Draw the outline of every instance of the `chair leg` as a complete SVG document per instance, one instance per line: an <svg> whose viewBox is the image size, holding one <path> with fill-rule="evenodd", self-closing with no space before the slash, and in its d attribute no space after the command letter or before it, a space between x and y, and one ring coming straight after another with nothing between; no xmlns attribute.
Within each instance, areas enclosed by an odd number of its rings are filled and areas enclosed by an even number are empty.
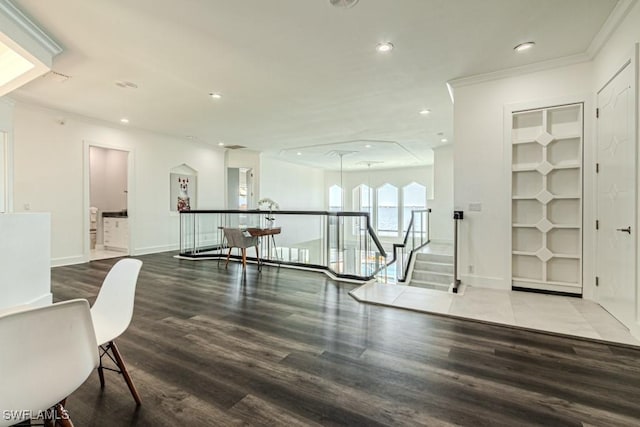
<svg viewBox="0 0 640 427"><path fill-rule="evenodd" d="M138 392L133 382L127 369L124 361L114 341L112 341L108 344L110 345L118 366L132 395L137 405L141 405L141 400Z"/></svg>
<svg viewBox="0 0 640 427"><path fill-rule="evenodd" d="M229 267L228 266L228 265L230 258L232 249L233 248L229 247L229 250L226 260L225 268Z"/></svg>
<svg viewBox="0 0 640 427"><path fill-rule="evenodd" d="M104 376L104 372L102 364L102 359L100 359L100 361L99 365L97 369L99 377L100 383L101 388L104 389L105 385Z"/></svg>
<svg viewBox="0 0 640 427"><path fill-rule="evenodd" d="M246 248L243 248L241 249L242 253L242 258L243 270L246 269Z"/></svg>
<svg viewBox="0 0 640 427"><path fill-rule="evenodd" d="M102 352L100 355L100 360L105 355L109 357L117 367L117 370L102 366L102 359L99 366L103 369L111 370L122 374L125 381L137 405L141 405L141 398L126 367L126 365L114 341L111 341L104 346L100 346ZM101 377L101 385L104 386L104 379L102 374Z"/></svg>
<svg viewBox="0 0 640 427"><path fill-rule="evenodd" d="M261 262L259 254L259 249L257 245L255 247L256 254L256 258L258 266L258 271L261 271Z"/></svg>

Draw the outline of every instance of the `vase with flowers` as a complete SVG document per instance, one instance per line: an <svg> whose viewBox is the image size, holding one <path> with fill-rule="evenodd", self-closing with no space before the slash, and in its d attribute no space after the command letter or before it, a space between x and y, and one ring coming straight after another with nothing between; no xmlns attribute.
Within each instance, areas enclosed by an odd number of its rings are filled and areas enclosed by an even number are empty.
<svg viewBox="0 0 640 427"><path fill-rule="evenodd" d="M269 210L265 217L267 228L272 229L275 218L272 211L280 209L278 203L273 200L269 198L263 198L258 201L258 208L261 210Z"/></svg>

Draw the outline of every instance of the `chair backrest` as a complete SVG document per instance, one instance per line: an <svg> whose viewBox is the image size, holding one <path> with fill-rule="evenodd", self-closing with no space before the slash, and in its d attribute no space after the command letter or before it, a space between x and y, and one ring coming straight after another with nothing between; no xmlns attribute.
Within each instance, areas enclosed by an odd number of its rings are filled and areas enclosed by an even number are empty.
<svg viewBox="0 0 640 427"><path fill-rule="evenodd" d="M104 280L95 302L91 308L91 313L94 323L99 346L113 340L122 334L128 327L132 319L136 286L139 273L142 265L142 261L130 258L126 258L119 261L111 268Z"/></svg>
<svg viewBox="0 0 640 427"><path fill-rule="evenodd" d="M224 228L223 230L228 246L232 247L245 248L257 246L258 242L258 238L253 236L245 236L243 230L235 228Z"/></svg>
<svg viewBox="0 0 640 427"><path fill-rule="evenodd" d="M98 354L96 338L87 300L76 299L47 306L29 309L0 316L0 375L2 383L0 392L0 426L9 426L31 417L49 408L73 393L87 378L98 364Z"/></svg>

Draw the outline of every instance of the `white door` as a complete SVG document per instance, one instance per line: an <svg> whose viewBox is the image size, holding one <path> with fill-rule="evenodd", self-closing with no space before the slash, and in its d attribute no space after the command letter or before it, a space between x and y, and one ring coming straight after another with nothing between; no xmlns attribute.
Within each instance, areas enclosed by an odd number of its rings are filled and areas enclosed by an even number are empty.
<svg viewBox="0 0 640 427"><path fill-rule="evenodd" d="M596 261L597 293L598 302L621 322L629 327L635 322L635 311L636 293L635 280L636 238L638 231L636 224L636 198L635 193L636 161L634 108L635 100L633 85L633 66L629 62L598 94L597 145L597 159L599 172L597 174L597 216L599 227L597 234L597 257Z"/></svg>

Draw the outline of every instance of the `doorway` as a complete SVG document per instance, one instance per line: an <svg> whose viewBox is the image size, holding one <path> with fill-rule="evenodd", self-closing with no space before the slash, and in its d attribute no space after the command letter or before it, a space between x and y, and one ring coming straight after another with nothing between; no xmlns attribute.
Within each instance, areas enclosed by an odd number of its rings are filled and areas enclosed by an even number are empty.
<svg viewBox="0 0 640 427"><path fill-rule="evenodd" d="M89 221L88 222L89 260L95 260L125 256L130 254L129 219L129 151L94 145L88 145L88 186L89 190L87 208Z"/></svg>
<svg viewBox="0 0 640 427"><path fill-rule="evenodd" d="M235 210L248 210L253 204L253 170L250 168L227 168L227 185L228 209Z"/></svg>
<svg viewBox="0 0 640 427"><path fill-rule="evenodd" d="M635 86L635 70L630 59L618 72L597 94L597 149L596 200L597 206L596 271L597 301L608 311L630 329L635 329L636 315L636 236L638 232L636 218L636 150L635 107L636 103Z"/></svg>

